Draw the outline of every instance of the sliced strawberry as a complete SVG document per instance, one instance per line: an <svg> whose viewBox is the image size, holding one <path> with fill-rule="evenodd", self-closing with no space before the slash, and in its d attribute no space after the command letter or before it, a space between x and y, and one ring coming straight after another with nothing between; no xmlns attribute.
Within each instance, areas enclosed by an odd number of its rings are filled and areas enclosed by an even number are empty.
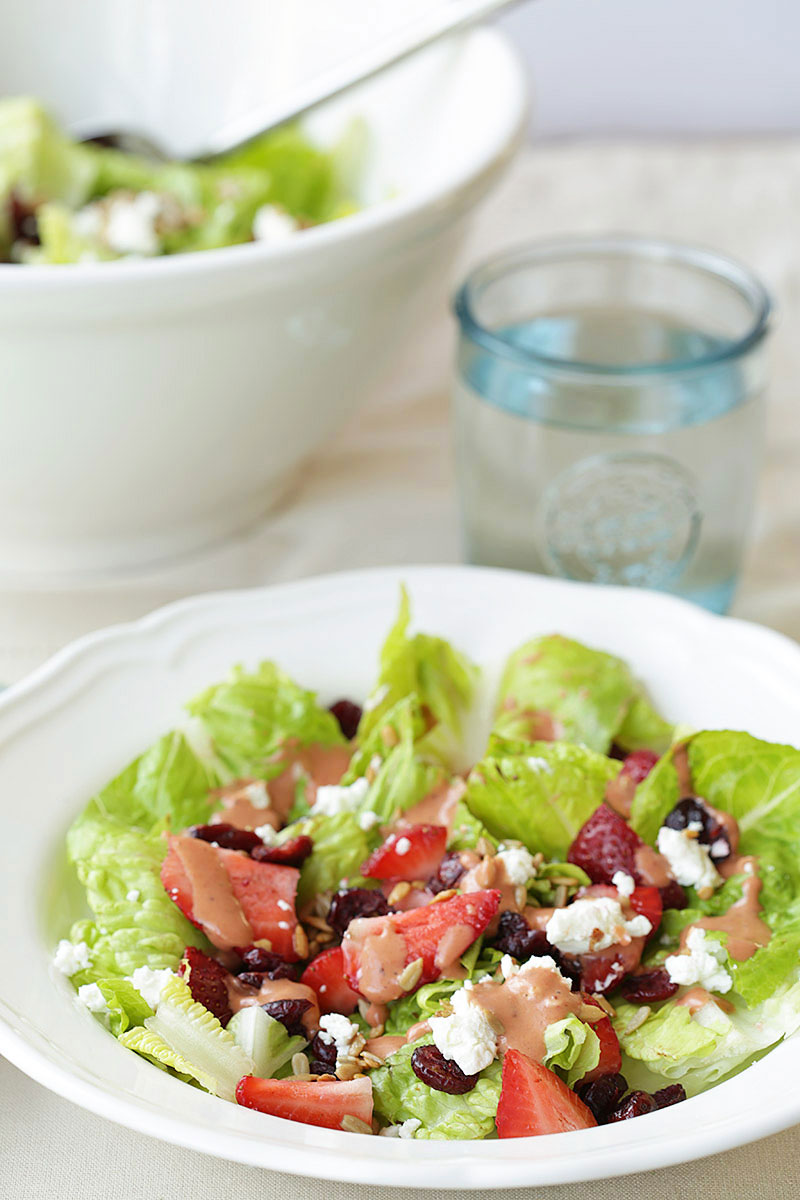
<svg viewBox="0 0 800 1200"><path fill-rule="evenodd" d="M287 961L296 961L299 957L294 945L294 932L297 922L294 904L299 874L296 868L256 862L240 852L210 846L221 861L229 878L233 894L252 930L252 944L268 939L272 951ZM192 884L176 848L177 838L170 838L168 854L161 868L161 880L170 897L193 924L202 929L194 914ZM204 929L213 942L212 930Z"/></svg>
<svg viewBox="0 0 800 1200"><path fill-rule="evenodd" d="M301 982L312 988L317 996L321 1013L337 1012L347 1016L356 1010L360 996L352 990L344 976L344 959L342 947L336 946L323 951L310 962L301 976Z"/></svg>
<svg viewBox="0 0 800 1200"><path fill-rule="evenodd" d="M347 1116L355 1117L369 1125L372 1119L373 1104L372 1086L368 1077L362 1076L345 1082L341 1081L279 1079L264 1079L249 1075L240 1080L236 1089L236 1099L239 1104L276 1117L333 1129L342 1129L342 1120Z"/></svg>
<svg viewBox="0 0 800 1200"><path fill-rule="evenodd" d="M380 880L426 880L437 873L445 852L448 834L446 826L420 824L411 826L389 835L382 845L375 850L360 868L363 876Z"/></svg>
<svg viewBox="0 0 800 1200"><path fill-rule="evenodd" d="M637 914L645 916L651 923L651 931L647 938L654 936L657 931L661 921L663 911L661 894L658 888L649 886L635 888L629 899L631 905Z"/></svg>
<svg viewBox="0 0 800 1200"><path fill-rule="evenodd" d="M177 973L184 978L194 999L214 1014L224 1027L233 1015L229 1000L228 983L234 977L216 960L194 947L186 947Z"/></svg>
<svg viewBox="0 0 800 1200"><path fill-rule="evenodd" d="M629 753L624 760L620 773L626 777L632 779L637 786L648 776L659 760L659 756L652 751L644 749Z"/></svg>
<svg viewBox="0 0 800 1200"><path fill-rule="evenodd" d="M367 998L377 1003L398 998L440 977L443 968L458 958L487 927L498 909L502 893L496 890L474 892L405 912L357 920L349 925L342 944L345 974L349 984ZM423 960L421 973L406 983L399 981L405 967L419 959ZM362 977L362 958L370 958L369 978ZM380 972L372 969L376 955L385 955ZM399 939L405 942L404 961L400 963L402 944L398 947ZM386 966L390 959L393 971L387 977Z"/></svg>
<svg viewBox="0 0 800 1200"><path fill-rule="evenodd" d="M642 882L636 864L636 853L644 844L621 816L603 803L595 811L579 831L568 852L567 858L569 862L581 867L595 884L611 884L614 874L620 870L632 876L637 883Z"/></svg>
<svg viewBox="0 0 800 1200"><path fill-rule="evenodd" d="M621 1051L619 1041L609 1016L604 1016L591 1026L600 1041L600 1057L597 1066L586 1074L580 1081L581 1084L588 1083L604 1075L615 1075L621 1070ZM586 997L587 1002L591 1002L591 997Z"/></svg>
<svg viewBox="0 0 800 1200"><path fill-rule="evenodd" d="M554 1073L517 1050L508 1050L503 1061L501 1093L496 1116L496 1127L500 1138L535 1136L589 1128L598 1124L591 1112L572 1090Z"/></svg>

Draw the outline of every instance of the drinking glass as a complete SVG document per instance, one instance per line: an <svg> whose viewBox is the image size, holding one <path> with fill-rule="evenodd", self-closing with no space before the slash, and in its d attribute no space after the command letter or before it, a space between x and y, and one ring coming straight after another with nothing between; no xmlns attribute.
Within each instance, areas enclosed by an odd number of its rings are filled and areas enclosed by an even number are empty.
<svg viewBox="0 0 800 1200"><path fill-rule="evenodd" d="M455 450L467 557L473 562L558 575L569 579L652 588L681 595L719 613L728 610L734 592L751 515L762 447L765 405L765 346L772 303L760 282L739 263L705 249L640 238L615 236L550 241L515 250L473 271L457 294L455 306L460 332L454 400Z"/></svg>

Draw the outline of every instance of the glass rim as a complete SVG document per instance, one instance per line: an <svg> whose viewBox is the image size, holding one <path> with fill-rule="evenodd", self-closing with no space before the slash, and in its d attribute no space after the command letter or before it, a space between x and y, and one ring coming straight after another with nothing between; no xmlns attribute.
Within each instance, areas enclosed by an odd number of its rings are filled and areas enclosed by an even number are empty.
<svg viewBox="0 0 800 1200"><path fill-rule="evenodd" d="M661 376L686 373L723 364L740 357L755 347L767 334L774 308L770 294L755 274L736 259L699 245L625 234L593 235L543 239L513 247L473 268L453 297L453 310L462 334L494 355L524 366L583 375L616 376ZM628 364L609 364L549 355L521 347L482 323L475 314L476 292L522 266L610 256L682 266L733 286L748 304L754 318L746 332L715 350L689 358Z"/></svg>

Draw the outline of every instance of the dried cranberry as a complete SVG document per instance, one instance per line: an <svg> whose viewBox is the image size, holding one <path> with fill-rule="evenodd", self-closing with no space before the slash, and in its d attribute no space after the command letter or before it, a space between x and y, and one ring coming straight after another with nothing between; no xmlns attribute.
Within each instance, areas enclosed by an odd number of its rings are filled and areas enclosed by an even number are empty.
<svg viewBox="0 0 800 1200"><path fill-rule="evenodd" d="M710 857L716 862L721 862L731 856L732 848L728 832L724 827L713 815L698 797L688 796L680 800L666 818L664 823L667 827L677 830L682 830L691 826L698 827L698 841L709 846Z"/></svg>
<svg viewBox="0 0 800 1200"><path fill-rule="evenodd" d="M357 918L382 916L389 913L389 904L381 891L363 888L354 888L339 891L333 895L327 918L328 924L339 936L343 936L351 921Z"/></svg>
<svg viewBox="0 0 800 1200"><path fill-rule="evenodd" d="M257 972L250 972L246 971L239 974L238 978L241 983L255 989L260 989L266 977L265 973Z"/></svg>
<svg viewBox="0 0 800 1200"><path fill-rule="evenodd" d="M9 198L9 210L10 232L12 241L22 240L31 244L39 244L40 240L35 206L24 202L13 189Z"/></svg>
<svg viewBox="0 0 800 1200"><path fill-rule="evenodd" d="M329 706L329 710L337 721L344 737L349 740L353 739L356 735L362 715L362 707L351 701L344 698Z"/></svg>
<svg viewBox="0 0 800 1200"><path fill-rule="evenodd" d="M632 1003L647 1004L669 998L677 992L679 986L671 980L667 972L662 966L646 972L627 976L621 984L621 991L626 1000Z"/></svg>
<svg viewBox="0 0 800 1200"><path fill-rule="evenodd" d="M495 948L522 962L533 956L553 955L553 950L543 930L532 930L523 915L510 910L501 912L497 934L494 940Z"/></svg>
<svg viewBox="0 0 800 1200"><path fill-rule="evenodd" d="M437 872L428 883L428 888L435 893L456 887L466 870L457 853L447 852L444 856Z"/></svg>
<svg viewBox="0 0 800 1200"><path fill-rule="evenodd" d="M621 1074L613 1074L602 1076L578 1089L578 1095L583 1102L590 1110L599 1124L604 1124L627 1090L627 1082Z"/></svg>
<svg viewBox="0 0 800 1200"><path fill-rule="evenodd" d="M416 1076L425 1084L435 1090L456 1095L465 1094L474 1088L479 1078L479 1074L466 1075L453 1060L447 1059L435 1045L427 1045L416 1048L411 1057L411 1066Z"/></svg>
<svg viewBox="0 0 800 1200"><path fill-rule="evenodd" d="M659 756L653 752L645 749L632 752L624 758L621 774L633 780L638 785L648 776L659 760Z"/></svg>
<svg viewBox="0 0 800 1200"><path fill-rule="evenodd" d="M653 1093L652 1097L655 1102L658 1109L669 1107L686 1099L686 1093L682 1084L676 1084L670 1085Z"/></svg>
<svg viewBox="0 0 800 1200"><path fill-rule="evenodd" d="M657 1109L658 1105L652 1096L647 1091L633 1091L616 1106L607 1119L610 1124L647 1114Z"/></svg>
<svg viewBox="0 0 800 1200"><path fill-rule="evenodd" d="M301 835L290 839L277 846L268 846L263 844L259 838L258 843L250 852L250 857L259 862L285 866L300 867L313 851L313 843L311 838L305 835Z"/></svg>
<svg viewBox="0 0 800 1200"><path fill-rule="evenodd" d="M277 954L259 947L252 947L245 951L242 957L248 973L256 973L272 980L281 979L295 979L297 974L297 968L286 962Z"/></svg>
<svg viewBox="0 0 800 1200"><path fill-rule="evenodd" d="M191 826L186 832L190 836L218 846L225 849L245 851L249 853L254 847L261 845L261 839L253 831L241 829L227 823L221 822L216 824L212 824Z"/></svg>
<svg viewBox="0 0 800 1200"><path fill-rule="evenodd" d="M673 909L684 909L687 905L687 897L684 889L676 880L671 880L667 885L659 889L662 903L662 910Z"/></svg>
<svg viewBox="0 0 800 1200"><path fill-rule="evenodd" d="M304 1030L302 1024L302 1018L311 1006L311 1001L300 998L291 998L271 1001L261 1006L267 1014L283 1024L290 1035L304 1035Z"/></svg>
<svg viewBox="0 0 800 1200"><path fill-rule="evenodd" d="M334 1073L336 1068L337 1056L336 1043L332 1040L326 1043L318 1033L311 1042L310 1049L312 1060L312 1069L315 1074Z"/></svg>

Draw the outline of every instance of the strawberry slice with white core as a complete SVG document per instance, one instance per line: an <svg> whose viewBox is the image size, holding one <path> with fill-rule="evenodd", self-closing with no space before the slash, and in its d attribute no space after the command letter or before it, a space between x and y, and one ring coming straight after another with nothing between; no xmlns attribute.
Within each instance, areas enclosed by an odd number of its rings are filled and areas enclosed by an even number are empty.
<svg viewBox="0 0 800 1200"><path fill-rule="evenodd" d="M487 927L499 906L502 893L493 889L456 896L409 911L372 918L359 918L350 922L342 944L345 975L350 986L374 1004L383 1004L415 991L418 987L436 979L458 959Z"/></svg>
<svg viewBox="0 0 800 1200"><path fill-rule="evenodd" d="M381 846L377 848L361 866L361 872L366 877L381 880L427 880L437 873L446 849L447 829L441 825L418 824L409 826L397 832L390 834Z"/></svg>
<svg viewBox="0 0 800 1200"><path fill-rule="evenodd" d="M223 849L192 837L170 837L168 855L161 867L161 880L170 897L193 924L204 931L211 942L221 950L241 949L267 941L271 950L287 961L298 960L294 935L297 924L295 901L299 872L296 868L256 862L241 852Z"/></svg>
<svg viewBox="0 0 800 1200"><path fill-rule="evenodd" d="M501 1093L496 1116L496 1125L499 1138L536 1136L585 1129L596 1126L597 1122L588 1108L568 1086L550 1070L516 1050L509 1050L503 1060Z"/></svg>
<svg viewBox="0 0 800 1200"><path fill-rule="evenodd" d="M249 1075L240 1079L236 1089L236 1099L239 1104L276 1117L332 1129L347 1130L348 1116L370 1127L373 1108L372 1085L365 1075L349 1081L327 1080L264 1079Z"/></svg>

